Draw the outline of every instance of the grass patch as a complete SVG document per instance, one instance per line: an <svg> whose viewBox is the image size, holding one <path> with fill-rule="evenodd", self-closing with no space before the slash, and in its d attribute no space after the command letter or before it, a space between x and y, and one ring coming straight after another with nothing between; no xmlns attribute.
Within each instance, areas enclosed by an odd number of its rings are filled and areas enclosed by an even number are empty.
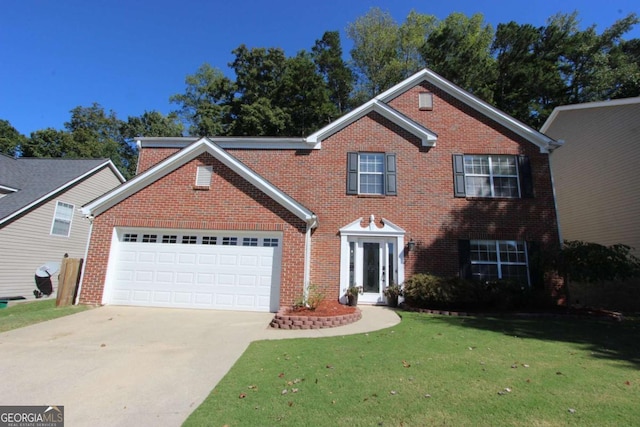
<svg viewBox="0 0 640 427"><path fill-rule="evenodd" d="M404 312L402 323L393 328L373 333L339 337L254 342L198 409L186 421L186 426L378 426L472 425L477 426L609 426L637 424L637 404L640 400L640 345L637 338L640 326L637 322L614 323L610 321L470 318L447 317Z"/></svg>
<svg viewBox="0 0 640 427"><path fill-rule="evenodd" d="M82 305L59 307L55 306L55 299L48 300L13 304L4 309L0 309L0 332L3 332L41 322L65 316L83 311L89 308L89 306Z"/></svg>

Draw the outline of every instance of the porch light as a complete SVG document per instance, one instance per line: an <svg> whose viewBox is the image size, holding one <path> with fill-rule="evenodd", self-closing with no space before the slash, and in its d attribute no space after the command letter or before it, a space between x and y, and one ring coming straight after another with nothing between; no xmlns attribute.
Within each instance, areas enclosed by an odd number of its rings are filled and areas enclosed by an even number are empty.
<svg viewBox="0 0 640 427"><path fill-rule="evenodd" d="M414 250L416 245L416 243L412 240L414 239L410 239L410 240L407 244L407 252L410 252Z"/></svg>

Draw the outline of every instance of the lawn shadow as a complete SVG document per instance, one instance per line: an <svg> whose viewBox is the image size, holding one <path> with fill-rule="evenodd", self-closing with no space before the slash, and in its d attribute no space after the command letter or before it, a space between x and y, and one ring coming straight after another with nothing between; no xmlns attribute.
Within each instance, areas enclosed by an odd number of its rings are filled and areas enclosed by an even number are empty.
<svg viewBox="0 0 640 427"><path fill-rule="evenodd" d="M510 336L547 341L558 341L577 344L591 353L592 357L601 359L625 361L637 368L640 368L640 321L635 319L618 322L608 320L565 318L555 318L551 319L539 318L497 317L457 317L424 315L425 321L442 323L497 332Z"/></svg>

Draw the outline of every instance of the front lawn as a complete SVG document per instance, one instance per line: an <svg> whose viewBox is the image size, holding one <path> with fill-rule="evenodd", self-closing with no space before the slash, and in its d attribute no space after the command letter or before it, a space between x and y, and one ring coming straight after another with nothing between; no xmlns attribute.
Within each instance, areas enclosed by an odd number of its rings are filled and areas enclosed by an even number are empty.
<svg viewBox="0 0 640 427"><path fill-rule="evenodd" d="M0 332L4 332L10 330L49 320L83 311L89 308L89 306L79 305L74 306L58 307L55 306L55 298L46 300L30 302L23 302L17 303L11 302L9 307L0 310Z"/></svg>
<svg viewBox="0 0 640 427"><path fill-rule="evenodd" d="M640 399L640 324L635 321L621 322L567 319L554 320L447 317L415 313L402 313L403 321L394 328L366 334L328 338L267 341L253 343L200 407L185 421L187 426L480 426L609 426L638 425L638 403Z"/></svg>

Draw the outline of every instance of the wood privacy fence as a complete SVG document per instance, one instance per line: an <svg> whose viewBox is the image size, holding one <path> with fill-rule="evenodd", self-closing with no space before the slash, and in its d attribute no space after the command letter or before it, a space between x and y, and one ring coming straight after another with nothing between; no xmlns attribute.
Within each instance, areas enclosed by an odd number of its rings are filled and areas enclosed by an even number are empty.
<svg viewBox="0 0 640 427"><path fill-rule="evenodd" d="M56 302L56 306L65 306L72 305L76 296L81 274L83 259L69 258L63 258L58 279L58 288Z"/></svg>

